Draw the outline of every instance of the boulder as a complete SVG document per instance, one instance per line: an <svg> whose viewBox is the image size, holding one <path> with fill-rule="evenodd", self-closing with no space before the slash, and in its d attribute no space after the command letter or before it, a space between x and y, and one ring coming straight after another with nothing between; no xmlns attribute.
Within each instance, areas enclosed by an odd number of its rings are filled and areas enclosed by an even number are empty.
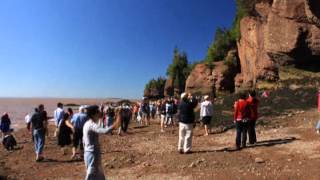
<svg viewBox="0 0 320 180"><path fill-rule="evenodd" d="M320 0L260 0L255 7L256 15L243 18L240 24L241 38L238 44L238 50L241 67L241 74L237 75L235 79L235 84L236 88L244 86L255 86L259 80L275 81L279 79L279 66L290 64L305 64L316 61L320 61L320 14Z"/></svg>

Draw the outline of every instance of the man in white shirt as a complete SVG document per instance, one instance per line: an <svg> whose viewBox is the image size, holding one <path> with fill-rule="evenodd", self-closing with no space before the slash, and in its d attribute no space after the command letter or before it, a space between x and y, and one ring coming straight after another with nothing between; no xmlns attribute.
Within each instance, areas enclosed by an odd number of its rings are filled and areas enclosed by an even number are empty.
<svg viewBox="0 0 320 180"><path fill-rule="evenodd" d="M58 132L58 128L60 124L60 123L63 119L64 115L63 104L59 102L57 105L57 109L55 110L53 116L54 114L54 117L56 128L54 135L54 137L56 137Z"/></svg>
<svg viewBox="0 0 320 180"><path fill-rule="evenodd" d="M204 97L204 102L201 103L201 105L200 116L205 128L205 136L208 136L209 134L209 130L208 126L210 125L213 114L213 106L211 101L209 101L209 96L207 95L205 96Z"/></svg>

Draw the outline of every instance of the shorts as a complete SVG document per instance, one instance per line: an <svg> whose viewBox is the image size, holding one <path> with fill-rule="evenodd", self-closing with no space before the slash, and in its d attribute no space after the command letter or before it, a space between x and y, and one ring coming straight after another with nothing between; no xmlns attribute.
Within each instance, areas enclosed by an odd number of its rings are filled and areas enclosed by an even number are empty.
<svg viewBox="0 0 320 180"><path fill-rule="evenodd" d="M83 150L83 141L82 143L83 134L82 130L78 130L76 129L73 135L73 147L77 148L79 145L81 150L82 148Z"/></svg>
<svg viewBox="0 0 320 180"><path fill-rule="evenodd" d="M206 116L202 118L202 121L204 125L210 125L212 117L210 116Z"/></svg>

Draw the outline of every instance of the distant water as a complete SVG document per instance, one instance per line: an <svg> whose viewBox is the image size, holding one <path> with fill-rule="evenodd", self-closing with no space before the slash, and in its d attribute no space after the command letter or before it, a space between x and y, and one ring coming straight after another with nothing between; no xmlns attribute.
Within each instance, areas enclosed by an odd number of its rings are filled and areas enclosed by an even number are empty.
<svg viewBox="0 0 320 180"><path fill-rule="evenodd" d="M14 128L19 128L24 125L24 118L27 113L31 113L34 112L35 107L36 107L40 104L44 104L46 110L48 114L48 116L52 117L53 112L56 108L57 103L60 102L67 104L89 105L96 104L98 105L104 102L115 102L119 100L120 99L79 99L71 98L73 99L61 98L0 98L0 109L1 117L4 112L8 113L12 122ZM75 113L77 108L75 106Z"/></svg>

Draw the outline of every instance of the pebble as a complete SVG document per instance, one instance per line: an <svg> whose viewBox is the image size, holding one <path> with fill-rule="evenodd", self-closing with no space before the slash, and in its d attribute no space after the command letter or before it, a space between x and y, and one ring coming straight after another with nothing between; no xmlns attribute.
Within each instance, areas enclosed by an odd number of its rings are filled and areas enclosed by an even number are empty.
<svg viewBox="0 0 320 180"><path fill-rule="evenodd" d="M193 161L189 166L189 168L193 168L197 166L196 165Z"/></svg>
<svg viewBox="0 0 320 180"><path fill-rule="evenodd" d="M259 163L265 163L265 161L261 158L257 158L255 159L255 163L261 164Z"/></svg>
<svg viewBox="0 0 320 180"><path fill-rule="evenodd" d="M151 165L151 164L146 162L142 164L144 165L142 166L146 167L150 167Z"/></svg>

